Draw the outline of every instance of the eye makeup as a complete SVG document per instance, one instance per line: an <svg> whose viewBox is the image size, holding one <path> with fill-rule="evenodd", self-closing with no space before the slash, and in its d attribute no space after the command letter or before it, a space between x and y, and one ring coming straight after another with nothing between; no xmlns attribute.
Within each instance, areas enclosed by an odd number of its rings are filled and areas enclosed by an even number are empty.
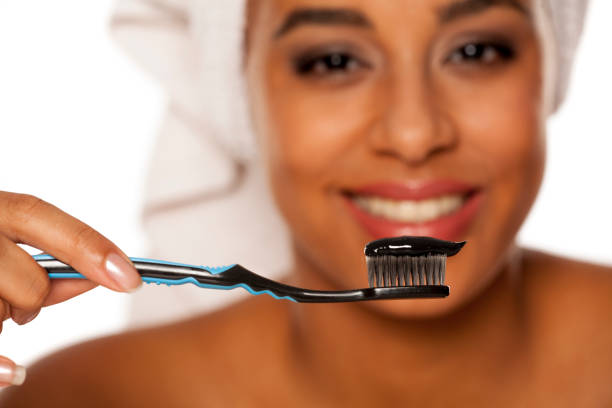
<svg viewBox="0 0 612 408"><path fill-rule="evenodd" d="M513 59L515 56L515 51L513 47L502 43L472 41L465 44L456 49L446 58L446 62L455 63L476 63L491 64L497 62L501 62Z"/></svg>
<svg viewBox="0 0 612 408"><path fill-rule="evenodd" d="M442 48L443 52L439 54L440 56L442 65L446 65L459 69L464 68L468 69L479 68L485 69L490 68L501 67L510 64L520 53L520 42L510 35L486 31L488 32L474 32L456 35Z"/></svg>
<svg viewBox="0 0 612 408"><path fill-rule="evenodd" d="M316 78L347 77L355 74L362 70L372 69L373 65L369 60L362 56L364 53L351 44L338 44L330 43L307 48L294 52L290 58L290 62L294 73L300 77L309 78Z"/></svg>

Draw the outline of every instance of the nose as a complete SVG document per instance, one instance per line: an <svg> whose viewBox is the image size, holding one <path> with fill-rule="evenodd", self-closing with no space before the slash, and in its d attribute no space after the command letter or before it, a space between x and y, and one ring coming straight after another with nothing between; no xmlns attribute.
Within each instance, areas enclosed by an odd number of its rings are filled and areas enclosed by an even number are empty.
<svg viewBox="0 0 612 408"><path fill-rule="evenodd" d="M371 145L378 154L395 156L410 165L419 165L426 161L432 156L451 149L457 142L455 133L450 118L445 113L434 90L424 80L408 79L404 77L398 80L388 81L384 88L382 98L386 102L380 105L379 125L374 127L371 135Z"/></svg>

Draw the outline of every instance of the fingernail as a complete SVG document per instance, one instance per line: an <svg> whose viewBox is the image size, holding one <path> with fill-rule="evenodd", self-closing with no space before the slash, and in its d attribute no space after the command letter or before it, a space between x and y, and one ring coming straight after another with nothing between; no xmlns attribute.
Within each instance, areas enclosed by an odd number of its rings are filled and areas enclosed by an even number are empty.
<svg viewBox="0 0 612 408"><path fill-rule="evenodd" d="M22 324L26 324L30 322L36 318L40 312L40 309L36 311L27 316Z"/></svg>
<svg viewBox="0 0 612 408"><path fill-rule="evenodd" d="M12 362L0 361L0 383L5 383L13 385L20 385L24 383L26 376L26 370L24 366L16 365Z"/></svg>
<svg viewBox="0 0 612 408"><path fill-rule="evenodd" d="M39 315L40 309L37 310L29 314L25 314L22 316L15 316L13 320L18 324L20 325L24 325L30 322Z"/></svg>
<svg viewBox="0 0 612 408"><path fill-rule="evenodd" d="M107 256L105 263L105 267L110 277L125 291L132 291L140 286L142 282L140 276L132 264L118 254L112 253Z"/></svg>

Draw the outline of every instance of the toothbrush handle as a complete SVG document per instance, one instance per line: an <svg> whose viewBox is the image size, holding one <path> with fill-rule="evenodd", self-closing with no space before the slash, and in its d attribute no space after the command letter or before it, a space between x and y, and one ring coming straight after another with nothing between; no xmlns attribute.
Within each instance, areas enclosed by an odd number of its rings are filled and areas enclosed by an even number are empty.
<svg viewBox="0 0 612 408"><path fill-rule="evenodd" d="M172 285L178 285L190 283L204 288L219 289L232 289L240 286L253 294L266 293L278 299L284 298L296 301L284 295L282 290L278 291L279 287L289 287L257 275L236 264L226 266L208 267L185 264L142 258L130 258L136 269L144 282L149 283ZM79 273L70 266L49 255L44 254L33 256L39 265L47 270L50 279L86 279L86 277Z"/></svg>
<svg viewBox="0 0 612 408"><path fill-rule="evenodd" d="M286 289L292 291L301 289L281 284L258 275L236 264L225 266L209 267L192 265L142 258L130 258L143 281L147 283L164 284L170 286L190 283L205 288L226 290L241 287L255 295L265 293L277 299L285 299L296 301L292 296L287 296ZM79 273L70 266L49 255L44 254L33 256L39 265L47 270L50 279L86 279L86 277Z"/></svg>
<svg viewBox="0 0 612 408"><path fill-rule="evenodd" d="M233 267L234 265L215 267L207 267L143 258L130 257L130 259L136 269L144 280L149 283L169 283L166 281L177 281L189 277L199 276L208 280L218 281L221 273ZM42 267L47 270L49 277L53 279L86 279L86 277L75 270L69 265L62 262L51 256L46 254L32 256L35 261Z"/></svg>

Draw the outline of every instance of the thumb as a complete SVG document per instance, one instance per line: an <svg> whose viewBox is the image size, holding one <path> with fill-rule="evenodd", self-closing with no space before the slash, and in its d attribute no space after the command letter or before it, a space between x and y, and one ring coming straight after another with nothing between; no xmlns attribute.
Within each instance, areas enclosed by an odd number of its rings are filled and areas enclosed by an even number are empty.
<svg viewBox="0 0 612 408"><path fill-rule="evenodd" d="M16 364L12 361L6 357L0 356L0 387L5 387L13 385L20 385L24 382L26 375L26 371L25 367Z"/></svg>

